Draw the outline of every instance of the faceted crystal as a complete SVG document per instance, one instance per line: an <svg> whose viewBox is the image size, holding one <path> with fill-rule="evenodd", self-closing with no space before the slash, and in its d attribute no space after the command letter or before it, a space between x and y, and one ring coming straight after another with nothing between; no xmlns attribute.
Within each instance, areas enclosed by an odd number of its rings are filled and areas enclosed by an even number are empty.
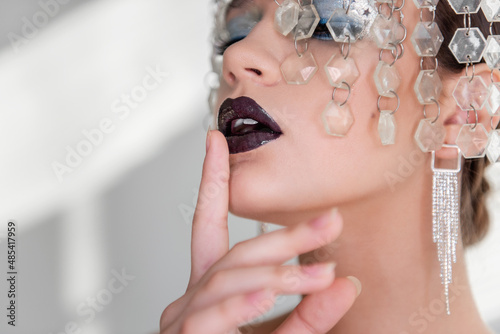
<svg viewBox="0 0 500 334"><path fill-rule="evenodd" d="M422 8L432 8L438 5L439 0L414 0L414 2L417 8L421 9Z"/></svg>
<svg viewBox="0 0 500 334"><path fill-rule="evenodd" d="M346 42L347 36L349 36L351 42L355 42L360 36L363 33L364 23L355 17L353 16L346 15L346 10L342 8L337 8L333 13L326 25L333 39L337 42Z"/></svg>
<svg viewBox="0 0 500 334"><path fill-rule="evenodd" d="M352 87L354 83L355 83L359 76L359 71L355 62L353 58L349 58L345 59L342 55L338 54L332 56L325 66L325 71L329 80L330 84L334 87L346 89L347 88L342 82L346 82Z"/></svg>
<svg viewBox="0 0 500 334"><path fill-rule="evenodd" d="M390 145L395 143L396 125L395 117L392 115L392 111L388 110L382 110L380 114L379 122L378 126L378 130L382 145Z"/></svg>
<svg viewBox="0 0 500 334"><path fill-rule="evenodd" d="M395 14L389 19L383 15L379 14L376 18L372 26L372 37L379 48L385 49L394 48L394 46L390 43L396 44L399 42L398 33L399 24L397 20Z"/></svg>
<svg viewBox="0 0 500 334"><path fill-rule="evenodd" d="M300 7L298 3L292 0L283 0L283 2L278 8L275 13L275 18L274 23L275 29L285 36L286 36L294 29L298 22Z"/></svg>
<svg viewBox="0 0 500 334"><path fill-rule="evenodd" d="M317 71L318 67L315 58L311 52L307 51L299 57L295 52L286 58L281 66L281 70L285 81L289 84L295 84L299 85L308 83Z"/></svg>
<svg viewBox="0 0 500 334"><path fill-rule="evenodd" d="M354 121L354 119L349 107L347 104L340 106L340 103L332 100L325 109L322 114L322 119L325 129L327 133L333 136L337 136L342 137L346 135L350 129Z"/></svg>
<svg viewBox="0 0 500 334"><path fill-rule="evenodd" d="M414 137L415 140L420 149L425 153L436 151L440 150L443 144L446 135L446 131L442 124L438 122L432 123L433 119L429 118L421 120L418 127Z"/></svg>
<svg viewBox="0 0 500 334"><path fill-rule="evenodd" d="M379 61L374 73L374 79L379 95L387 97L394 97L392 91L397 92L398 89L401 82L401 78L395 66L391 66L383 61Z"/></svg>
<svg viewBox="0 0 500 334"><path fill-rule="evenodd" d="M435 22L419 22L416 26L412 35L411 40L417 53L419 57L434 57L437 55L442 43L444 39L442 34L438 26Z"/></svg>
<svg viewBox="0 0 500 334"><path fill-rule="evenodd" d="M500 130L495 130L490 133L486 151L486 154L489 160L492 164L495 163L500 162Z"/></svg>
<svg viewBox="0 0 500 334"><path fill-rule="evenodd" d="M487 45L483 56L485 61L490 69L500 69L500 35L490 35L489 37L488 35Z"/></svg>
<svg viewBox="0 0 500 334"><path fill-rule="evenodd" d="M459 79L455 88L452 95L456 101L458 106L463 110L474 110L474 109L478 111L482 109L488 97L489 90L481 76L474 76L473 78L466 76L464 76Z"/></svg>
<svg viewBox="0 0 500 334"><path fill-rule="evenodd" d="M489 91L487 100L485 106L490 116L499 116L500 114L500 83L491 83L488 89Z"/></svg>
<svg viewBox="0 0 500 334"><path fill-rule="evenodd" d="M421 104L431 104L436 103L432 100L438 101L442 90L442 83L437 72L433 70L421 70L415 84L414 89L416 93L418 99Z"/></svg>
<svg viewBox="0 0 500 334"><path fill-rule="evenodd" d="M500 22L500 1L496 0L482 0L481 5L482 10L486 18L489 22Z"/></svg>
<svg viewBox="0 0 500 334"><path fill-rule="evenodd" d="M308 5L307 6L303 6L299 13L298 22L296 28L296 32L297 40L305 39L311 37L320 21L320 17L314 5Z"/></svg>
<svg viewBox="0 0 500 334"><path fill-rule="evenodd" d="M468 63L470 62L475 63L480 61L482 57L484 51L486 47L486 41L481 31L477 28L460 28L456 30L456 31L449 45L450 49L459 63Z"/></svg>
<svg viewBox="0 0 500 334"><path fill-rule="evenodd" d="M485 156L486 152L486 147L488 143L488 134L486 130L482 124L479 122L475 128L475 124L467 124L463 125L456 139L456 143L462 152L463 156L467 159L474 158L481 158Z"/></svg>
<svg viewBox="0 0 500 334"><path fill-rule="evenodd" d="M478 12L480 7L481 0L448 0L449 3L456 13L457 14L468 14L466 13L474 14ZM497 1L499 0L495 0L493 1Z"/></svg>

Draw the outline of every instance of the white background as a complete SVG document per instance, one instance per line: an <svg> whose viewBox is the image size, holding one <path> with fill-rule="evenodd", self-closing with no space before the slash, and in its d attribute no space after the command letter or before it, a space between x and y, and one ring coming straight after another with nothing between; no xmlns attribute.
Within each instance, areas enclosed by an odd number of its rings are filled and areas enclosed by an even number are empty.
<svg viewBox="0 0 500 334"><path fill-rule="evenodd" d="M0 235L5 235L7 220L16 219L18 226L18 325L15 330L6 325L5 310L0 312L0 333L64 333L67 325L74 321L87 334L120 334L155 333L162 310L184 292L189 273L190 222L183 213L193 207L200 178L208 111L206 99L208 93L203 78L209 70L209 34L211 26L211 7L206 1L138 0L74 0L53 9L55 14L43 23L43 7L36 0L0 0ZM500 330L500 242L500 198L498 190L489 204L493 211L493 229L485 242L471 251L468 259L478 304L485 319ZM83 132L98 128L103 119L110 119L114 127L70 173L64 174L61 183L52 169L53 162L65 163L69 147L75 150L85 139ZM169 75L122 119L112 109L113 103L120 103L123 94L136 93L151 69L157 69ZM78 313L76 309L88 307L94 297L104 293L113 277L113 270L126 272L135 277L121 292L112 294L112 300L99 304L93 320ZM231 243L255 236L256 223L230 217ZM5 279L5 238L0 246L0 304L2 311L7 302ZM38 19L39 26L18 49L9 40L9 32L22 36L26 20L33 23ZM499 168L489 170L499 190L500 186ZM287 308L282 304L277 312Z"/></svg>

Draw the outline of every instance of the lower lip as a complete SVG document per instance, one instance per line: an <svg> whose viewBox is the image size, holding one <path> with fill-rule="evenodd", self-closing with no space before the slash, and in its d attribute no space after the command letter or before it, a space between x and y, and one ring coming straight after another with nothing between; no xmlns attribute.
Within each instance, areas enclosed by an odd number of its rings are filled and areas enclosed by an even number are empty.
<svg viewBox="0 0 500 334"><path fill-rule="evenodd" d="M242 135L226 137L228 144L230 154L242 153L245 152L250 151L268 143L280 137L281 133L254 132Z"/></svg>

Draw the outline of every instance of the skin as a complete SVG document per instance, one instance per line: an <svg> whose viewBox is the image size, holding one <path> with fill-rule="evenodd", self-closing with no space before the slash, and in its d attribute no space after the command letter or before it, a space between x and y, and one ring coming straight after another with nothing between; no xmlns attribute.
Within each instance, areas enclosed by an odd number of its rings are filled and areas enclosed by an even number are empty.
<svg viewBox="0 0 500 334"><path fill-rule="evenodd" d="M339 44L311 39L309 46L321 68L306 86L287 85L281 76L280 65L289 56L295 54L294 42L273 29L274 13L277 7L274 1L254 0L254 4L262 10L264 16L247 37L229 47L225 53L218 105L229 97L249 96L258 102L277 122L284 132L280 138L252 151L229 156L225 139L219 131L209 131L199 199L193 222L191 275L186 294L167 307L161 318L161 333L236 333L239 324L253 319L270 308L276 297L282 294L301 294L306 296L290 315L258 327L244 328L254 333L398 333L491 333L481 320L473 300L467 277L462 244L457 245L457 262L453 267L454 282L450 288L451 316L446 315L441 297L444 289L440 283L436 247L432 240L432 215L430 154L421 153L412 138L423 114L412 88L419 72L419 59L413 51L409 38L405 42L406 54L395 64L403 78L398 92L402 104L396 114L397 132L396 145L382 146L377 131L379 114L376 105L378 95L371 76L378 62L378 50L373 43L365 40L352 45L350 56L356 60L361 76L355 84L348 103L356 121L345 138L331 137L324 130L320 116L332 96L332 89L322 68L332 55L340 52ZM242 217L279 224L286 228L238 244L230 250L228 246L227 211ZM439 120L447 130L446 143L452 144L468 115L457 107L452 94L458 76L442 72L444 90L440 100L441 114ZM409 37L420 15L412 3L403 8ZM475 66L475 74L490 82L490 70L484 64ZM452 163L456 156L451 149L437 152L438 158ZM489 130L490 118L484 109L478 112L479 121ZM301 266L281 266L284 262L300 254ZM363 283L363 291L359 296L355 283L345 277L354 275ZM383 99L381 109L394 109L394 101ZM339 90L334 99L343 102L348 94ZM434 116L436 110L431 107L428 112ZM473 112L468 121L474 122Z"/></svg>

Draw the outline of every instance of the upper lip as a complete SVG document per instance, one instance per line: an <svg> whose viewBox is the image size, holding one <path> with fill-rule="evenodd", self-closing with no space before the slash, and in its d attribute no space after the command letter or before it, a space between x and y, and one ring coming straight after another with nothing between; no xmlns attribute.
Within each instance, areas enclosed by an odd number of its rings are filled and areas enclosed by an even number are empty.
<svg viewBox="0 0 500 334"><path fill-rule="evenodd" d="M233 120L250 118L262 124L271 130L276 133L282 133L281 128L267 112L251 98L244 96L233 99L229 98L224 101L220 107L218 117L218 129L227 137L231 135L231 124Z"/></svg>

